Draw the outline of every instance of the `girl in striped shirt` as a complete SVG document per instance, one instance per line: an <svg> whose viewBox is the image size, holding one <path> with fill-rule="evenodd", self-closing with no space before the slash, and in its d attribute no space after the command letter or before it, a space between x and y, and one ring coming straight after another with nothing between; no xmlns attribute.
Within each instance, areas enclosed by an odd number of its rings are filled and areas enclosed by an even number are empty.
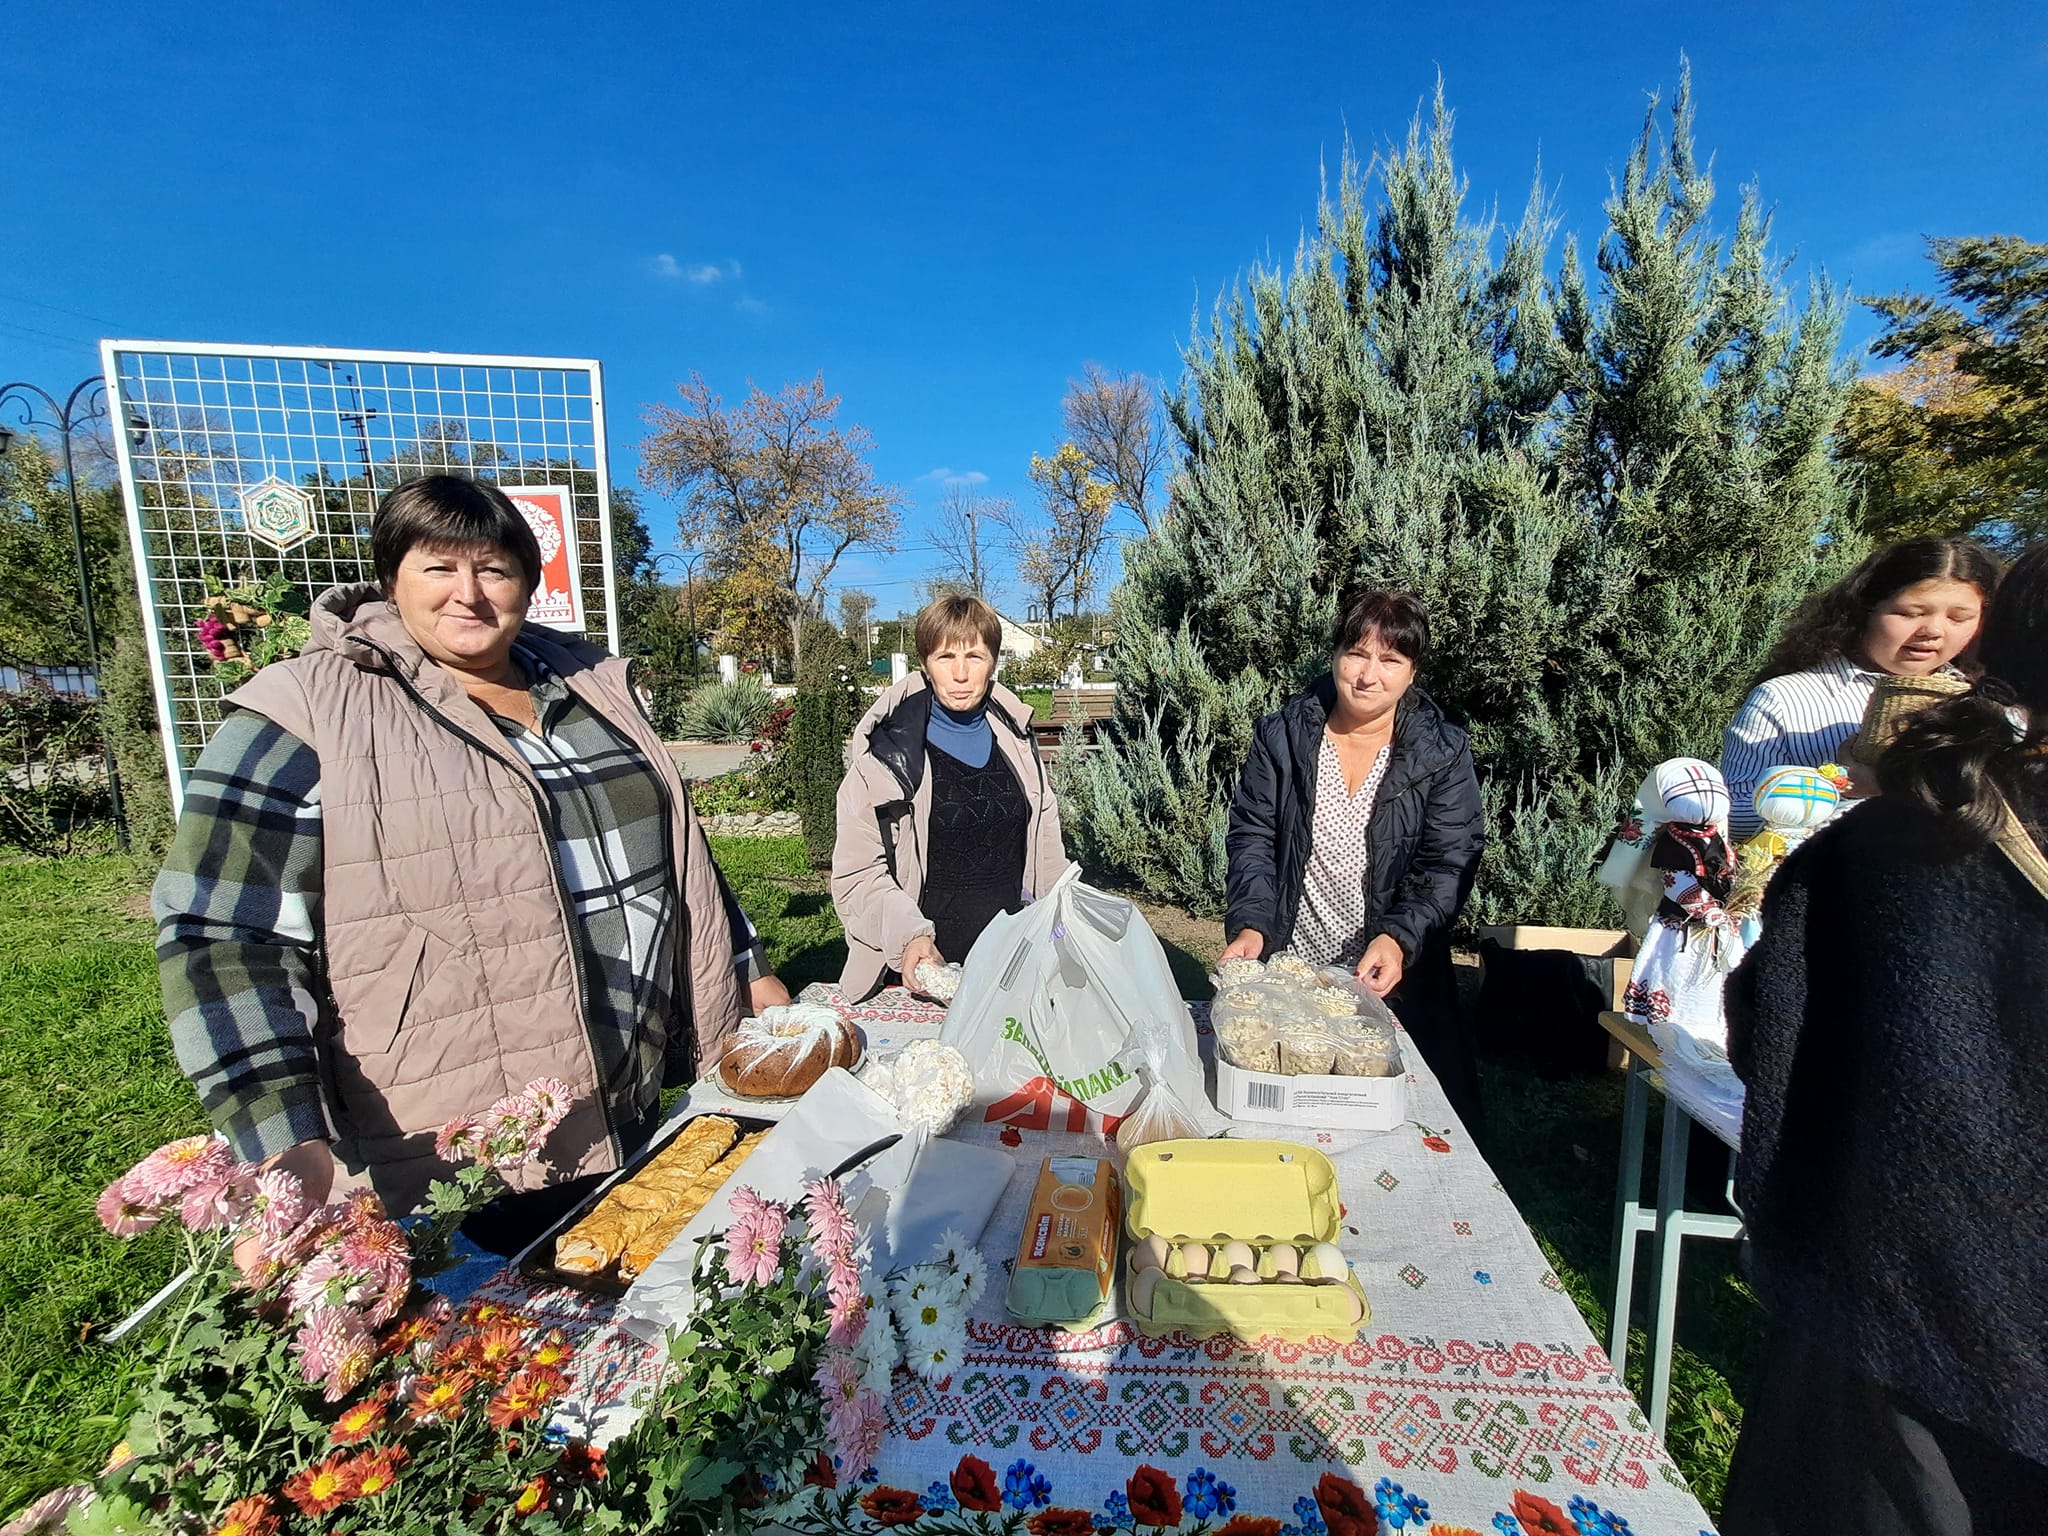
<svg viewBox="0 0 2048 1536"><path fill-rule="evenodd" d="M1801 605L1767 659L1750 694L1725 731L1721 767L1731 795L1731 834L1739 843L1761 826L1752 798L1759 779L1776 766L1816 767L1838 760L1846 741L1858 728L1877 682L1882 675L1923 676L1949 668L1973 641L2000 572L1995 558L1970 539L1925 537L1878 548L1844 579ZM1866 767L1851 765L1848 798L1875 793L1874 778Z"/></svg>

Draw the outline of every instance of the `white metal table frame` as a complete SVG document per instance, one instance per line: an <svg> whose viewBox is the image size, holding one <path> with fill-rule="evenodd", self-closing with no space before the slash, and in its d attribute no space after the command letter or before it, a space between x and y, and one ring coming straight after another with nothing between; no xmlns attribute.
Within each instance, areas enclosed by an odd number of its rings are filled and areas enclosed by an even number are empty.
<svg viewBox="0 0 2048 1536"><path fill-rule="evenodd" d="M1636 1028L1622 1034L1604 1016L1602 1021L1628 1049L1615 1214L1614 1261L1616 1279L1611 1316L1609 1353L1616 1379L1624 1379L1639 1236L1654 1233L1656 1286L1648 1326L1652 1354L1644 1385L1644 1402L1653 1434L1663 1440L1667 1422L1682 1246L1685 1237L1741 1238L1745 1227L1739 1216L1689 1211L1684 1207L1692 1114L1666 1092L1656 1205L1647 1208L1640 1199L1651 1075L1661 1064ZM1729 1144L1728 1199L1733 1206L1734 1144ZM1709 1126L1728 1145L1721 1128Z"/></svg>

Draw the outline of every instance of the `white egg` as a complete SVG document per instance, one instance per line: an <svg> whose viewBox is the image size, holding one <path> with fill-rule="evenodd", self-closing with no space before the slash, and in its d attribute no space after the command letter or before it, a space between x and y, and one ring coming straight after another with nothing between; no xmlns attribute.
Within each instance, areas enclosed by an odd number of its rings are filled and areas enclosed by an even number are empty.
<svg viewBox="0 0 2048 1536"><path fill-rule="evenodd" d="M1211 1257L1209 1249L1201 1243L1190 1242L1183 1245L1179 1251L1187 1277L1197 1279L1206 1278L1210 1271Z"/></svg>
<svg viewBox="0 0 2048 1536"><path fill-rule="evenodd" d="M1134 1271L1165 1270L1170 1250L1170 1246L1163 1237L1155 1233L1147 1236L1134 1244L1131 1253L1131 1266Z"/></svg>
<svg viewBox="0 0 2048 1536"><path fill-rule="evenodd" d="M1216 1267L1227 1272L1238 1267L1253 1268L1256 1264L1256 1254L1249 1243L1237 1239L1222 1244L1215 1252Z"/></svg>
<svg viewBox="0 0 2048 1536"><path fill-rule="evenodd" d="M1305 1279L1328 1281L1342 1281L1348 1273L1348 1264L1341 1251L1334 1243L1322 1242L1314 1245L1304 1257L1301 1272Z"/></svg>
<svg viewBox="0 0 2048 1536"><path fill-rule="evenodd" d="M1237 1265L1230 1270L1228 1278L1231 1284L1258 1284L1260 1279L1255 1269L1247 1265Z"/></svg>
<svg viewBox="0 0 2048 1536"><path fill-rule="evenodd" d="M1139 1272L1130 1283L1128 1294L1131 1307L1135 1314L1147 1318L1151 1316L1157 1288L1163 1277L1163 1270L1158 1268L1147 1268Z"/></svg>

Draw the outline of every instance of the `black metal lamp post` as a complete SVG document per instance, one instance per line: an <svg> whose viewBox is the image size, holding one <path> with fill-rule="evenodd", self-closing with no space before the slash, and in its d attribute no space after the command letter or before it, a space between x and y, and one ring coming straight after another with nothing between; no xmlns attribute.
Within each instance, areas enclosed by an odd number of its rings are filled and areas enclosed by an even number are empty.
<svg viewBox="0 0 2048 1536"><path fill-rule="evenodd" d="M130 845L116 763L104 714L107 694L101 661L88 566L84 550L82 520L73 459L72 434L77 427L108 417L104 380L96 376L81 381L61 405L49 392L29 382L15 381L0 387L0 408L12 402L23 426L48 426L59 432L70 516L70 524L86 642L103 711L101 730L103 753L119 847L126 853ZM0 453L10 447L14 432L0 424ZM48 419L36 415L37 399L49 413Z"/></svg>
<svg viewBox="0 0 2048 1536"><path fill-rule="evenodd" d="M687 556L665 551L651 557L651 562L658 570L663 560L674 560L682 563L685 571L683 591L686 606L689 640L688 655L691 681L693 686L698 676L698 637L694 604L694 573L703 556L702 551Z"/></svg>

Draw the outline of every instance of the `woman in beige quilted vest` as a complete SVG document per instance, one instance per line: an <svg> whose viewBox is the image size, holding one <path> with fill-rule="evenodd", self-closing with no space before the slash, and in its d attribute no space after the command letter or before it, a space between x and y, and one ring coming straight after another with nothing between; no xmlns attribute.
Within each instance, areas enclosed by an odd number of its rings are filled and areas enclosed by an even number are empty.
<svg viewBox="0 0 2048 1536"><path fill-rule="evenodd" d="M857 726L846 748L847 773L838 792L831 893L849 948L840 986L849 998L866 998L894 972L916 991L930 990L916 975L919 964L961 963L990 920L1049 890L1068 866L1054 794L1031 735L1029 707L994 680L1001 639L1000 619L986 601L952 594L923 609L914 628L922 669L884 692Z"/></svg>
<svg viewBox="0 0 2048 1536"><path fill-rule="evenodd" d="M313 605L311 640L297 659L268 666L241 688L194 770L173 848L153 891L166 1010L178 1056L210 1114L245 1159L279 1161L306 1179L311 1195L366 1180L395 1212L409 1211L446 1165L434 1155L435 1130L546 1074L569 1084L574 1105L517 1194L471 1223L487 1248L530 1235L570 1198L562 1186L616 1167L651 1133L662 1087L715 1058L743 1007L785 1000L719 875L682 783L628 683L625 663L577 637L523 622L543 569L538 544L520 511L494 485L438 474L398 486L383 501L370 536L378 585L334 587Z"/></svg>

